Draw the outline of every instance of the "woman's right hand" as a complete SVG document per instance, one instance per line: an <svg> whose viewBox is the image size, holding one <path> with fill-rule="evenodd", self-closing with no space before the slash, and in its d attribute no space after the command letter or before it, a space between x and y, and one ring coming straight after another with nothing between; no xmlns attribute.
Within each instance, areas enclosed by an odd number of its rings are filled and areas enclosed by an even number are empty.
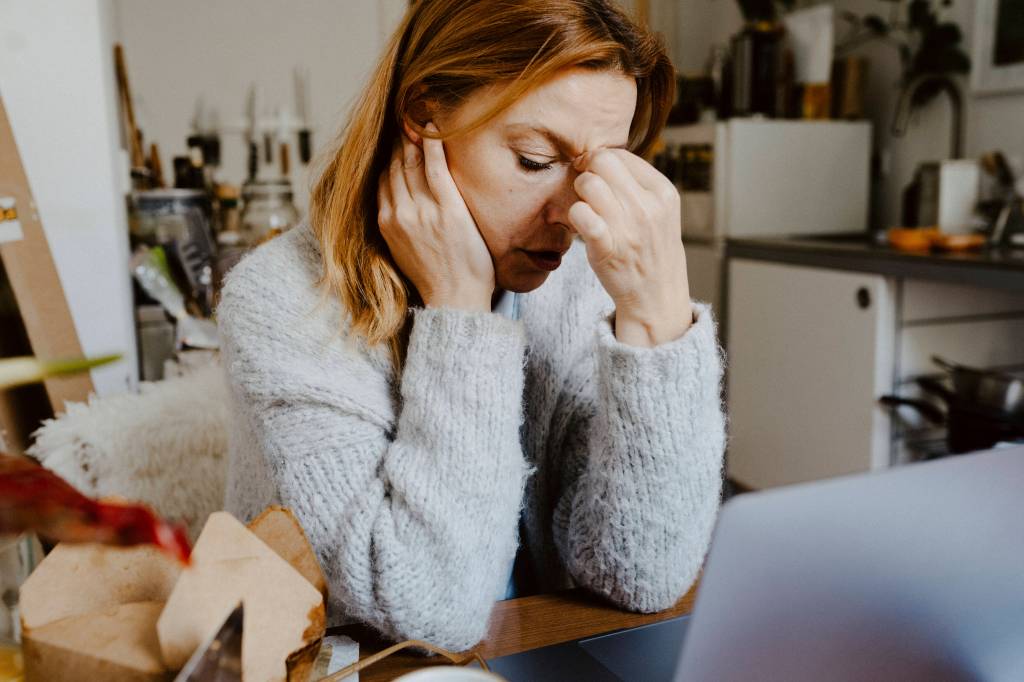
<svg viewBox="0 0 1024 682"><path fill-rule="evenodd" d="M378 220L381 232L398 267L416 288L425 306L490 311L495 279L492 259L478 228L450 173L441 139L422 137L422 150L403 133L401 144L395 146L390 165L380 176L378 190ZM436 132L436 127L430 122L426 130Z"/></svg>

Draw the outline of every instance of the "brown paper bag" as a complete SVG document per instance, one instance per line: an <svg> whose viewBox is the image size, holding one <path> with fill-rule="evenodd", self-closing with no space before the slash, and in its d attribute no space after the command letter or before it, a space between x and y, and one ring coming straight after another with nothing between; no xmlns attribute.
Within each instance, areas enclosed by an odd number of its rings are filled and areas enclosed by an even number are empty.
<svg viewBox="0 0 1024 682"><path fill-rule="evenodd" d="M324 633L326 583L314 552L295 516L286 508L270 507L246 528L223 511L211 516L194 551L192 567L183 572L179 563L153 547L117 548L95 545L59 545L43 560L22 587L20 595L26 682L94 682L159 682L170 681L199 644L221 625L235 603L245 600L244 643L246 680L307 681ZM158 634L158 622L162 624L165 639ZM172 655L166 660L160 642Z"/></svg>
<svg viewBox="0 0 1024 682"><path fill-rule="evenodd" d="M174 679L174 675L163 662L156 634L156 622L181 570L177 562L153 547L115 548L96 545L60 544L42 561L21 588L20 595L25 682L91 682L98 680L113 682L154 682Z"/></svg>
<svg viewBox="0 0 1024 682"><path fill-rule="evenodd" d="M172 668L180 668L198 647L216 631L239 602L244 603L243 674L245 682L285 682L288 677L288 658L301 659L292 666L302 668L301 661L314 659L325 629L325 610L323 596L306 578L226 511L210 515L193 551L191 566L181 574L157 623L157 632L164 660Z"/></svg>
<svg viewBox="0 0 1024 682"><path fill-rule="evenodd" d="M248 524L248 528L309 581L324 597L325 604L327 599L327 590L326 581L314 551L299 522L290 509L278 506L270 506Z"/></svg>

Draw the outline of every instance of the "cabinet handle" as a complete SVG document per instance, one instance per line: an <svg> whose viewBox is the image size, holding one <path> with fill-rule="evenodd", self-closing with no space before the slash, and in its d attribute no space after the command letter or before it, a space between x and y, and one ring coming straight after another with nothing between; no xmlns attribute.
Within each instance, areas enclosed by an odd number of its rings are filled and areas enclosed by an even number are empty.
<svg viewBox="0 0 1024 682"><path fill-rule="evenodd" d="M859 308L866 309L870 307L871 303L871 298L870 291L865 287L859 287L856 293L856 300Z"/></svg>

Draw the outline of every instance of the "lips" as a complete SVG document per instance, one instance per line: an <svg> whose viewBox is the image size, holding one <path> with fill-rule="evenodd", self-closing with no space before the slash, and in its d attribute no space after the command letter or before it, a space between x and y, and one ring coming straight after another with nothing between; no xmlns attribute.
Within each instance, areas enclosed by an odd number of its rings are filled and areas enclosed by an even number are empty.
<svg viewBox="0 0 1024 682"><path fill-rule="evenodd" d="M555 271L560 265L564 252L555 250L537 250L539 251L524 250L524 252L533 264L539 269L547 271Z"/></svg>

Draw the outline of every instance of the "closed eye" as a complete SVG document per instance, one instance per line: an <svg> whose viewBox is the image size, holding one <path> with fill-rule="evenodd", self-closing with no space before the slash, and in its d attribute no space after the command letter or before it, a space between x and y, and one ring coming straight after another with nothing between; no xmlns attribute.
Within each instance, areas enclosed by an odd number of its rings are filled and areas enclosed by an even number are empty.
<svg viewBox="0 0 1024 682"><path fill-rule="evenodd" d="M548 170L552 168L552 163L540 163L519 155L518 158L521 167L530 172L536 172Z"/></svg>

